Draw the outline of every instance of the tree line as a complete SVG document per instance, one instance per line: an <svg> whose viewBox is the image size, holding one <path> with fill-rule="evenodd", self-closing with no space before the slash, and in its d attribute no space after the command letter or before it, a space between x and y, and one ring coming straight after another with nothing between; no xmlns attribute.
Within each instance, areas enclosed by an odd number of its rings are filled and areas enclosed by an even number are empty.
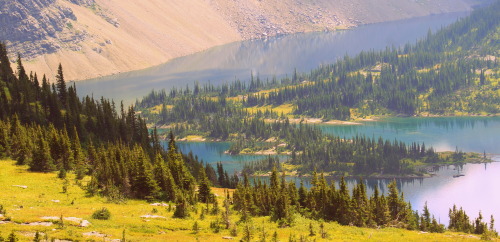
<svg viewBox="0 0 500 242"><path fill-rule="evenodd" d="M61 174L68 172L74 172L78 181L89 175L91 179L85 188L92 195L104 195L112 199L138 198L143 199L154 199L193 204L206 195L201 195L194 190L197 184L215 185L234 188L239 180L234 175L229 176L220 163L216 170L209 164L205 164L191 154L182 154L176 147L173 133L167 150L163 146L156 129L149 130L144 119L135 112L134 107L124 108L122 103L119 112L114 102L103 98L96 100L92 97L87 96L81 99L77 95L75 84L67 88L61 64L59 66L55 84L50 85L48 80L44 75L41 84L36 73L27 74L19 56L17 62L17 72L12 70L5 45L0 43L0 117L0 158L9 157L17 161L17 165L27 165L32 172L48 172L57 171Z"/></svg>
<svg viewBox="0 0 500 242"><path fill-rule="evenodd" d="M240 221L247 221L253 216L269 216L272 221L276 221L280 226L285 227L294 223L294 218L296 214L314 219L326 221L335 221L342 225L348 225L362 227L395 227L408 229L441 233L445 231L445 226L437 221L435 217L431 215L426 203L422 212L412 210L411 204L405 201L404 194L400 194L394 180L389 184L387 195L381 194L376 185L372 196L368 196L365 182L361 179L350 193L343 176L337 187L334 183L328 184L323 174L313 173L311 180L311 189L306 189L301 181L299 189L294 182L286 182L284 172L281 179L275 167L267 183L257 179L252 184L245 175L243 182L239 184L233 195L234 209L240 212ZM470 220L462 208L458 209L454 206L449 212L450 222L448 229L454 231L478 234L488 236L496 236L493 215L489 224L484 222L481 213L475 220Z"/></svg>

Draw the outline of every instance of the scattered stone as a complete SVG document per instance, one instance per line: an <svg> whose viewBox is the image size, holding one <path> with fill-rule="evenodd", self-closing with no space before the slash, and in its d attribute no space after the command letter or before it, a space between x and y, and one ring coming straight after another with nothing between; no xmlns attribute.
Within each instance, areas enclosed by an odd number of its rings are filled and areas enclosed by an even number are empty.
<svg viewBox="0 0 500 242"><path fill-rule="evenodd" d="M24 223L21 225L36 226L44 226L49 227L47 226L51 226L54 224L51 222L34 222L30 223Z"/></svg>
<svg viewBox="0 0 500 242"><path fill-rule="evenodd" d="M168 207L169 205L165 203L153 203L149 205L154 206L159 206Z"/></svg>
<svg viewBox="0 0 500 242"><path fill-rule="evenodd" d="M167 217L156 215L143 215L139 217L143 218L165 218Z"/></svg>
<svg viewBox="0 0 500 242"><path fill-rule="evenodd" d="M0 225L5 224L7 224L11 222L9 221L0 221Z"/></svg>
<svg viewBox="0 0 500 242"><path fill-rule="evenodd" d="M29 186L21 185L12 185L12 186L17 187L24 188L22 189L27 189L28 187Z"/></svg>
<svg viewBox="0 0 500 242"><path fill-rule="evenodd" d="M41 219L46 220L59 220L60 218L61 217L53 216L43 216L45 217L41 217Z"/></svg>
<svg viewBox="0 0 500 242"><path fill-rule="evenodd" d="M222 239L233 240L233 237L227 236L223 236Z"/></svg>
<svg viewBox="0 0 500 242"><path fill-rule="evenodd" d="M73 222L80 223L82 220L82 218L70 217L64 217L64 221L65 220Z"/></svg>
<svg viewBox="0 0 500 242"><path fill-rule="evenodd" d="M76 223L81 227L88 227L90 224L90 222L81 218L73 217L63 217L64 220ZM60 217L54 216L45 216L40 218L43 220L50 221L59 221L60 219Z"/></svg>
<svg viewBox="0 0 500 242"><path fill-rule="evenodd" d="M82 227L88 227L92 224L87 220L82 220L79 226Z"/></svg>
<svg viewBox="0 0 500 242"><path fill-rule="evenodd" d="M90 232L86 232L82 234L85 236L90 236L103 237L107 237L107 235L96 231L92 231Z"/></svg>
<svg viewBox="0 0 500 242"><path fill-rule="evenodd" d="M50 200L55 203L59 203L61 201L59 200Z"/></svg>

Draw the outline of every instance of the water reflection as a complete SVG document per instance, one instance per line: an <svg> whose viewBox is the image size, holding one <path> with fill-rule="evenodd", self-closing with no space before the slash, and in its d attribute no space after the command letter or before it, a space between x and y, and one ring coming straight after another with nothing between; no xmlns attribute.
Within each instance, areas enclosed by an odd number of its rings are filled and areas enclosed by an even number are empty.
<svg viewBox="0 0 500 242"><path fill-rule="evenodd" d="M422 211L426 201L430 211L441 223L448 224L448 210L454 206L463 207L471 219L478 216L480 210L485 221L489 222L489 219L492 214L495 218L500 218L500 193L496 192L500 183L500 176L498 176L500 169L500 157L494 157L497 162L486 164L468 164L457 167L453 165L439 167L436 171L434 176L430 178L406 179L396 179L397 188L405 195L405 200L410 202L414 210ZM378 187L381 192L386 195L388 194L387 185L394 179L363 179L369 196L373 195L375 187ZM305 187L311 188L310 177L287 177L287 181L295 182L298 187L302 181ZM347 186L352 191L353 187L357 185L359 179L346 179ZM327 178L328 183L335 182L337 189L339 186L339 179ZM466 176L455 178L452 176L457 173L457 169ZM268 182L269 177L258 177L259 180ZM500 225L495 225L496 230L500 230Z"/></svg>
<svg viewBox="0 0 500 242"><path fill-rule="evenodd" d="M267 155L230 155L224 152L230 148L231 142L177 142L177 146L182 152L187 153L191 152L198 157L200 161L210 164L215 167L215 164L218 162L222 163L225 169L229 172L239 172L243 167L246 163L267 158ZM277 156L284 159L285 159L285 156ZM164 146L167 146L167 143L164 143Z"/></svg>
<svg viewBox="0 0 500 242"><path fill-rule="evenodd" d="M319 125L323 132L349 138L358 135L362 135L376 138L381 137L392 140L397 139L408 143L417 142L432 146L438 151L453 151L457 148L463 151L483 153L484 152L495 154L500 153L500 135L500 117L434 117L430 118L390 118L378 121L362 122L364 125L344 125L340 126L324 125Z"/></svg>

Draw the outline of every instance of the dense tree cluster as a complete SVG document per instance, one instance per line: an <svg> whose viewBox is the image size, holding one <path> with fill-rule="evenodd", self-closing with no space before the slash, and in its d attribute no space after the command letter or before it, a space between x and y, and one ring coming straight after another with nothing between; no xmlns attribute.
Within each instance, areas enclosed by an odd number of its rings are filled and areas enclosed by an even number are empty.
<svg viewBox="0 0 500 242"><path fill-rule="evenodd" d="M210 164L204 164L191 154L185 155L178 152L172 133L168 149L163 148L156 128L149 132L144 119L137 115L133 107L125 109L122 103L120 113L113 102L102 98L98 100L88 96L80 100L77 95L75 85L67 87L61 64L59 66L55 84L50 85L45 75L40 83L36 74L27 75L19 57L15 74L11 68L4 44L0 44L0 114L0 157L10 157L16 160L19 165L28 165L31 171L42 172L60 171L62 178L66 172L74 171L78 180L87 175L92 177L87 189L90 194L103 194L114 199L128 198L155 199L170 201L183 201L193 204L199 199L205 201L210 194L206 194L206 188L213 184L231 187L235 187L238 181L237 177L229 177L222 165L218 166L218 173ZM197 181L205 190L205 194L195 193Z"/></svg>
<svg viewBox="0 0 500 242"><path fill-rule="evenodd" d="M354 57L346 56L335 64L323 66L298 78L308 82L303 84L291 85L266 93L248 95L244 102L244 106L269 105L280 105L284 103L295 103L297 107L294 114L344 120L350 118L350 109L355 108L360 110L365 114L380 114L388 111L397 114L412 115L424 112L443 114L455 111L474 113L485 112L498 114L500 97L484 87L486 79L483 69L499 68L497 58L474 58L470 56L481 55L498 56L498 42L497 38L500 15L500 4L497 2L489 7L475 12L471 15L434 34L429 33L427 37L413 45L408 44L403 49L389 48L383 51L373 51L363 52ZM488 90L488 95L483 95L475 101L465 99L472 90L480 93ZM461 95L456 95L459 90Z"/></svg>
<svg viewBox="0 0 500 242"><path fill-rule="evenodd" d="M468 216L462 208L458 209L455 205L453 208L449 210L449 216L450 220L448 228L453 231L469 233L480 234L489 234L497 237L497 233L494 228L494 219L491 215L490 221L489 228L487 223L483 221L483 217L480 211L477 218L471 221Z"/></svg>
<svg viewBox="0 0 500 242"><path fill-rule="evenodd" d="M241 220L247 220L253 216L270 216L271 220L276 221L282 226L287 226L293 223L295 213L306 217L328 221L335 221L343 225L349 225L361 227L396 227L408 229L441 233L445 231L445 226L439 223L430 213L426 203L422 212L413 211L410 204L404 200L404 195L399 193L395 180L388 185L387 196L380 193L378 186L375 186L373 195L368 197L365 182L361 179L350 193L345 180L342 177L337 187L334 183L328 184L323 174L313 173L311 180L312 188L306 189L302 183L298 189L295 182L286 182L284 173L280 179L277 170L274 168L269 178L269 184L255 179L252 186L246 176L233 195L234 207L241 215ZM478 234L495 234L493 217L488 228L488 223L483 222L481 214L474 221L470 221L463 209L457 210L455 206L450 212L450 230Z"/></svg>

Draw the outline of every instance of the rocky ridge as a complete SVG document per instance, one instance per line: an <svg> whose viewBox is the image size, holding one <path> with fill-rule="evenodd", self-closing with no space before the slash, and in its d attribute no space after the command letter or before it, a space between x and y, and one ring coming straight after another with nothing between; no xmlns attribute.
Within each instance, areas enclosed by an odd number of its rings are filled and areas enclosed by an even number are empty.
<svg viewBox="0 0 500 242"><path fill-rule="evenodd" d="M475 4L487 2L491 0L307 0L173 0L169 1L155 0L129 1L121 0L4 0L0 2L0 40L5 41L14 60L18 52L26 61L27 68L54 77L59 62L64 62L67 80L78 80L144 68L163 63L170 59L203 50L214 46L245 39L264 38L271 36L301 32L331 30L354 27L360 24L379 22L426 15L468 10Z"/></svg>

